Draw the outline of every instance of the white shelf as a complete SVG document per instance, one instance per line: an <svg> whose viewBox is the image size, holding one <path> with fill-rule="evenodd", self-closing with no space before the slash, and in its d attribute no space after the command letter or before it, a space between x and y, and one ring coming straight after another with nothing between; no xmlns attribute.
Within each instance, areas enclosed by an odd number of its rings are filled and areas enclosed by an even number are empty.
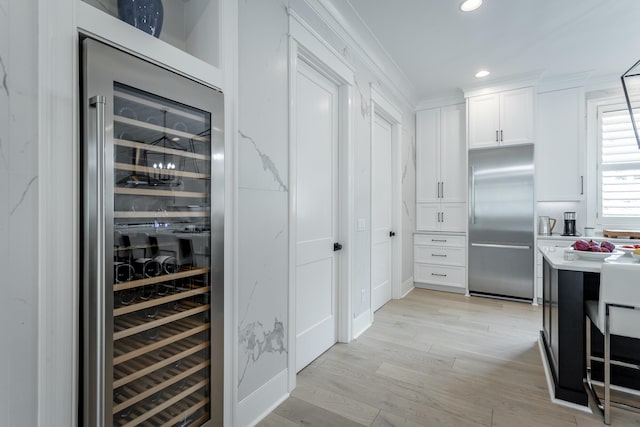
<svg viewBox="0 0 640 427"><path fill-rule="evenodd" d="M209 86L223 90L223 74L221 69L166 42L151 36L81 0L78 4L77 26L81 33L101 41L153 63ZM217 44L217 39L212 41ZM218 21L212 25L218 25Z"/></svg>

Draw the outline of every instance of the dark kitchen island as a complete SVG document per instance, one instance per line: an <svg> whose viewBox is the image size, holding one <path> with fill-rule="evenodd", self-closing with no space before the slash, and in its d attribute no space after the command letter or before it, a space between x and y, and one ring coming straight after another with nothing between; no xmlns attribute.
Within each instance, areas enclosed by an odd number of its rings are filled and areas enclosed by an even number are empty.
<svg viewBox="0 0 640 427"><path fill-rule="evenodd" d="M588 398L584 383L586 371L585 350L586 323L585 319L584 300L598 300L601 262L580 260L564 260L564 248L545 248L543 255L543 329L540 337L549 372L555 399L583 406L588 406ZM612 358L619 358L634 363L639 363L640 343L634 340L618 337L612 337ZM612 367L612 383L640 389L640 377L636 371L618 367ZM603 335L591 324L592 356L603 357ZM603 380L603 367L601 362L592 362L592 377L596 380ZM632 259L620 257L620 261L624 262Z"/></svg>

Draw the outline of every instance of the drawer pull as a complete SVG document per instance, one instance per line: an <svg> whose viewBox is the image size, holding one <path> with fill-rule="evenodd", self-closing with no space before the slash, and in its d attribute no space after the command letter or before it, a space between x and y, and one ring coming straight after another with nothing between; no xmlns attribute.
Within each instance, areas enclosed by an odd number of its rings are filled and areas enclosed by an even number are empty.
<svg viewBox="0 0 640 427"><path fill-rule="evenodd" d="M447 277L447 274L441 274L435 273L431 273L432 276L443 277Z"/></svg>
<svg viewBox="0 0 640 427"><path fill-rule="evenodd" d="M433 258L434 257L447 257L447 255L445 254L431 254Z"/></svg>
<svg viewBox="0 0 640 427"><path fill-rule="evenodd" d="M432 242L438 242L445 243L448 241L445 239L431 239Z"/></svg>

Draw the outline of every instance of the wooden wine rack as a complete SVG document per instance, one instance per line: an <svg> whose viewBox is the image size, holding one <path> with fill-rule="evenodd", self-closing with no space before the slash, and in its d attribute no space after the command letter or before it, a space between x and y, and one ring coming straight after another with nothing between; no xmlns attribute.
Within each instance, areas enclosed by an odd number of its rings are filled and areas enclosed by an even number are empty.
<svg viewBox="0 0 640 427"><path fill-rule="evenodd" d="M150 426L199 425L210 418L208 411L211 361L210 357L209 314L211 307L208 300L211 289L208 279L209 268L187 268L175 273L113 284L114 297L113 364L113 426ZM134 297L125 304L118 300L121 292L133 293Z"/></svg>
<svg viewBox="0 0 640 427"><path fill-rule="evenodd" d="M180 270L174 273L142 278L142 274L156 274L137 270L131 280L112 284L113 304L112 356L111 361L113 402L111 414L114 426L199 426L211 419L216 399L212 397L211 371L221 367L211 362L216 346L212 346L211 310L217 305L212 300L211 269L197 266L210 266L211 256L210 243L195 243L206 239L193 230L210 230L211 149L210 120L196 109L189 110L178 104L138 93L123 86L115 86L114 91L114 190L113 218L118 232L113 251L115 262L137 266L133 261L140 257L171 256ZM158 230L158 221L162 222L162 230Z"/></svg>

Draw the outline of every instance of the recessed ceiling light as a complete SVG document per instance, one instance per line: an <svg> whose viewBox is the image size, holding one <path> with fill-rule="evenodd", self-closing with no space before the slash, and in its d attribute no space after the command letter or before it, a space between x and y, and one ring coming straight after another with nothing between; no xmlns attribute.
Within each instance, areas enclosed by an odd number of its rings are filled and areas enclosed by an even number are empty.
<svg viewBox="0 0 640 427"><path fill-rule="evenodd" d="M481 70L475 74L475 77L480 78L488 76L490 73L489 71L485 70Z"/></svg>
<svg viewBox="0 0 640 427"><path fill-rule="evenodd" d="M483 0L464 0L460 5L460 10L465 12L469 12L475 10L481 6L483 2Z"/></svg>

